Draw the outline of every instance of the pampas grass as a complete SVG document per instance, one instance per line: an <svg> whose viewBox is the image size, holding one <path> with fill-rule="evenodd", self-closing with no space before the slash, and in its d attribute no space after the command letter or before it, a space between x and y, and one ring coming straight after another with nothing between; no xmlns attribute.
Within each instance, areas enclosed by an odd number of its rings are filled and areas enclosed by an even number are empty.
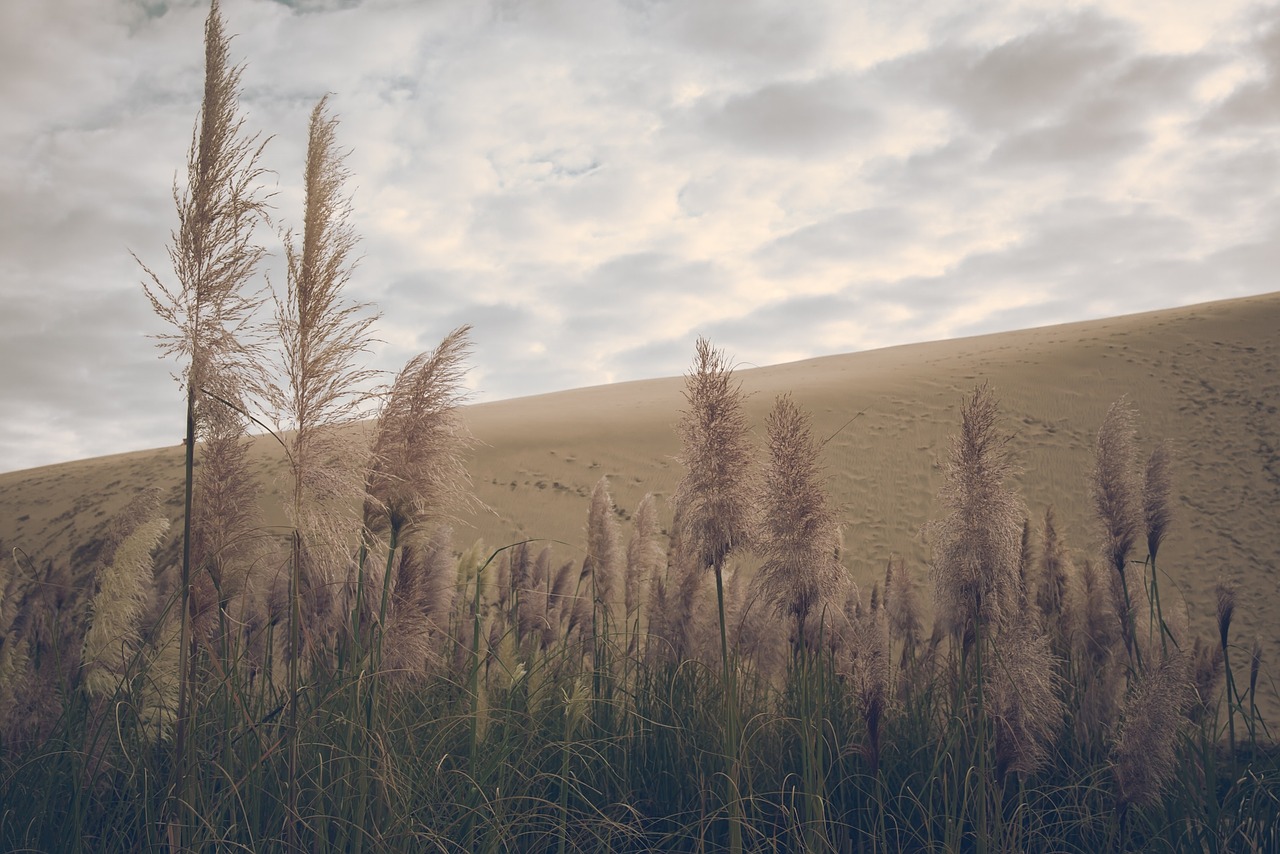
<svg viewBox="0 0 1280 854"><path fill-rule="evenodd" d="M398 374L378 416L371 463L366 483L365 527L371 532L397 531L406 526L450 521L474 500L470 493L470 478L462 457L471 445L471 439L457 412L466 396L462 383L465 372L464 361L470 349L468 325L451 331L433 351L413 357Z"/></svg>
<svg viewBox="0 0 1280 854"><path fill-rule="evenodd" d="M1099 429L1097 470L1087 484L1102 523L1102 557L1073 571L1066 534L1047 509L1038 547L1013 484L1012 439L1002 434L996 397L983 386L963 401L931 536L936 622L925 648L911 573L901 558L872 554L853 525L843 541L805 410L784 395L764 422L770 460L760 476L743 392L723 354L699 339L678 427L686 472L671 502L665 550L660 506L653 495L640 502L626 551L605 479L584 509L587 529L569 561L530 541L455 552L447 523L472 501L465 464L470 442L460 415L467 328L409 362L388 389L366 389L367 310L342 298L354 245L334 124L323 100L312 113L303 233L288 236L289 292L276 303L279 375L252 386L238 369L253 342L228 339L249 328L252 299L223 291L235 322L218 333L198 305L152 281L147 295L179 325L167 345L185 360L190 422L203 442L201 475L186 482L188 574L152 556L166 522L162 499L146 493L69 565L15 553L0 572L0 849L136 850L747 851L1271 850L1280 836L1275 751L1255 700L1266 679L1261 643L1251 651L1247 692L1237 687L1228 650L1248 594L1221 593L1217 643L1192 636L1185 603L1163 591L1154 561L1171 524L1172 471L1165 445L1138 472L1132 410L1122 400ZM262 401L290 436L291 543L258 526L242 433ZM227 124L225 39L216 2L210 18L209 122ZM330 443L377 392L383 404L369 446ZM865 602L843 567L886 566ZM193 183L190 197L226 201L236 190ZM255 251L247 242L219 273L244 272ZM1145 529L1149 554L1139 575L1133 554ZM175 233L175 252L204 252L203 245ZM1250 743L1235 744L1240 720Z"/></svg>
<svg viewBox="0 0 1280 854"><path fill-rule="evenodd" d="M686 376L685 395L687 406L677 426L682 442L681 462L687 469L676 490L676 503L681 509L681 524L697 567L712 569L716 582L726 726L727 790L731 852L742 850L738 782L738 732L736 686L728 648L723 567L730 553L750 542L756 528L757 473L744 410L744 395L724 354L703 338L697 339L694 365ZM686 580L681 597L690 601L694 586Z"/></svg>
<svg viewBox="0 0 1280 854"><path fill-rule="evenodd" d="M1171 444L1167 441L1159 443L1148 458L1143 485L1143 506L1148 553L1154 562L1160 546L1171 524L1173 516L1170 501L1172 486L1171 468L1172 458Z"/></svg>
<svg viewBox="0 0 1280 854"><path fill-rule="evenodd" d="M1181 655L1175 655L1160 662L1145 673L1132 688L1125 700L1113 750L1114 770L1117 786L1117 804L1122 813L1131 807L1153 806L1169 783L1177 763L1178 736L1187 724L1184 715L1193 698L1192 688L1186 677L1186 663Z"/></svg>
<svg viewBox="0 0 1280 854"><path fill-rule="evenodd" d="M971 632L978 624L997 626L1013 617L1019 606L1022 525L1025 518L1020 500L1003 482L1015 470L1008 452L1009 437L997 433L998 402L989 387L978 387L961 407L961 430L954 438L939 498L950 514L937 526L934 569L935 595L939 612L956 632Z"/></svg>
<svg viewBox="0 0 1280 854"><path fill-rule="evenodd" d="M605 626L612 626L617 584L623 581L625 555L622 549L615 508L608 487L607 477L602 477L593 489L590 499L587 526L587 553L583 573L588 575L593 599Z"/></svg>
<svg viewBox="0 0 1280 854"><path fill-rule="evenodd" d="M922 623L915 581L901 556L892 556L887 563L884 590L884 603L891 638L902 644L901 665L905 667L909 661L914 660L916 647L919 643Z"/></svg>
<svg viewBox="0 0 1280 854"><path fill-rule="evenodd" d="M293 428L287 450L293 482L287 511L299 539L292 556L295 597L304 583L311 588L336 585L344 576L350 560L346 553L359 521L349 508L363 494L364 448L342 429L359 417L371 394L367 389L376 375L356 361L372 347L371 328L376 319L367 305L346 300L342 294L351 279L357 237L350 223L351 203L342 191L348 177L337 142L337 119L329 115L326 96L311 111L303 186L305 195L302 234L284 233L288 293L275 303L275 334L281 344L279 381L267 381L262 390L278 424Z"/></svg>
<svg viewBox="0 0 1280 854"><path fill-rule="evenodd" d="M778 397L766 420L769 457L763 481L760 585L768 601L782 614L793 620L795 644L809 644L807 628L810 614L819 615L832 606L832 597L839 588L846 572L836 559L838 548L837 529L822 479L818 445L813 439L810 418L786 395Z"/></svg>
<svg viewBox="0 0 1280 854"><path fill-rule="evenodd" d="M169 520L161 515L158 489L141 493L124 511L115 526L119 539L110 562L98 574L98 589L91 602L91 617L81 657L83 671L82 684L89 694L99 697L110 697L118 690L136 655L140 644L141 624L154 574L152 554L169 528Z"/></svg>
<svg viewBox="0 0 1280 854"><path fill-rule="evenodd" d="M194 130L188 158L186 190L180 192L175 181L173 194L179 221L168 250L177 286L168 285L144 263L144 291L155 312L175 330L157 336L162 353L186 362L182 377L187 403L186 428L185 491L180 579L180 664L176 772L184 787L189 779L187 735L195 646L191 644L188 617L192 602L192 547L194 454L197 437L204 434L203 413L209 404L205 389L234 390L251 385L257 364L249 332L262 297L247 288L264 250L253 242L253 230L264 214L265 204L259 188L264 169L257 164L264 144L257 136L245 136L238 108L240 69L229 63L229 45L217 0L213 0L205 29L205 84L200 117Z"/></svg>
<svg viewBox="0 0 1280 854"><path fill-rule="evenodd" d="M656 499L652 493L646 493L637 507L633 517L633 533L627 547L624 598L626 617L629 623L640 612L647 597L648 586L662 571L665 556L658 539L660 532Z"/></svg>

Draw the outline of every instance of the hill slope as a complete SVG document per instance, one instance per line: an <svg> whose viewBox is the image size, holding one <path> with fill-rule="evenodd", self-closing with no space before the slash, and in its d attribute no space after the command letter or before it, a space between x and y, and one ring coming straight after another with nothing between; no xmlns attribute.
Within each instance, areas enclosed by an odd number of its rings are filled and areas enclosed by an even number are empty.
<svg viewBox="0 0 1280 854"><path fill-rule="evenodd" d="M1162 566L1185 592L1197 630L1210 632L1214 585L1220 574L1236 582L1241 592L1235 635L1246 646L1256 632L1273 658L1280 646L1280 414L1280 293L1117 318L822 358L740 372L757 426L777 394L788 392L815 415L815 432L825 438L830 485L845 525L846 563L860 583L871 583L892 553L903 554L919 578L927 577L928 548L918 532L939 510L934 500L962 396L986 381L996 392L1022 473L1017 480L1034 522L1051 503L1078 561L1091 554L1095 535L1088 490L1093 438L1109 404L1126 393L1139 412L1139 439L1144 453L1165 438L1175 441L1174 526L1161 552ZM558 549L566 557L582 543L590 489L607 473L617 505L628 515L646 491L669 497L682 472L673 428L683 402L681 377L590 388L467 407L466 418L480 442L471 469L478 495L493 511L464 521L454 536L459 547L480 536L493 545L533 536L565 541ZM172 447L0 474L0 541L38 558L71 561L134 491L150 484L167 489L175 515L180 508L181 447ZM264 484L267 522L282 524L275 478L284 466L272 439L259 438L252 456Z"/></svg>

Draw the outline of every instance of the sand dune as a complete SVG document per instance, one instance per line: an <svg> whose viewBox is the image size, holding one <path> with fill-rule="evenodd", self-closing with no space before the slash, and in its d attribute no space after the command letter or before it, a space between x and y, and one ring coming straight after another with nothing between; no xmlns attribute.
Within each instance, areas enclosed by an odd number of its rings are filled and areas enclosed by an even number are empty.
<svg viewBox="0 0 1280 854"><path fill-rule="evenodd" d="M1096 533L1090 510L1089 474L1093 438L1109 404L1126 393L1139 412L1139 439L1144 452L1166 437L1175 443L1175 523L1160 556L1162 567L1185 594L1196 630L1211 633L1214 585L1220 575L1236 583L1241 593L1234 636L1246 647L1259 635L1272 661L1280 654L1280 339L1280 293L1117 318L829 357L740 371L758 425L777 394L789 392L814 414L816 432L825 438L830 487L845 525L846 563L859 583L870 584L891 554L903 554L919 578L927 577L928 546L919 533L924 522L940 513L935 497L961 397L985 381L996 391L1022 472L1017 481L1034 521L1053 503L1077 562L1091 555ZM628 515L646 491L669 497L682 472L673 428L682 405L682 378L665 378L468 406L465 416L480 443L471 469L478 495L492 510L461 521L454 539L460 547L480 536L490 545L531 537L565 541L557 550L567 556L582 543L590 489L608 474L616 502ZM182 448L174 446L0 475L0 541L37 559L82 560L104 524L135 490L151 484L166 488L176 517L180 507ZM252 460L263 478L268 523L282 524L275 481L284 464L270 438L257 440ZM1274 684L1266 686L1270 709L1279 710Z"/></svg>

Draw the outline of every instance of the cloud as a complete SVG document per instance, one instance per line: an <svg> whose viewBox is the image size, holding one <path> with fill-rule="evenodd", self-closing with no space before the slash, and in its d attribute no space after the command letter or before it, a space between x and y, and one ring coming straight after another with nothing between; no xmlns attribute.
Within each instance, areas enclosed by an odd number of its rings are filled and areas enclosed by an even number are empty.
<svg viewBox="0 0 1280 854"><path fill-rule="evenodd" d="M716 0L417 2L413 0L223 0L234 58L243 61L245 129L274 135L263 156L276 194L264 273L283 284L277 227L299 226L306 117L318 97L332 91L362 243L349 297L382 309L373 366L390 373L460 323L475 325L472 385L483 399L684 371L699 333L753 364L1034 323L1047 323L1272 289L1280 222L1269 190L1280 171L1274 140L1280 48L1274 9L1190 4L1152 12L1119 0L1072 12L1034 0L971 5L745 1L728 10ZM182 169L201 90L200 44L206 1L0 3L0 290L8 313L0 320L0 362L23 367L0 375L0 395L19 417L0 426L0 470L172 441L175 387L144 334L156 332L129 249L167 277L165 242L175 222L169 186Z"/></svg>
<svg viewBox="0 0 1280 854"><path fill-rule="evenodd" d="M708 97L694 107L694 119L700 128L722 143L762 154L794 157L819 156L838 151L856 137L866 137L877 129L877 114L862 104L851 79L843 77L827 77L808 81L773 83L748 93L724 98Z"/></svg>

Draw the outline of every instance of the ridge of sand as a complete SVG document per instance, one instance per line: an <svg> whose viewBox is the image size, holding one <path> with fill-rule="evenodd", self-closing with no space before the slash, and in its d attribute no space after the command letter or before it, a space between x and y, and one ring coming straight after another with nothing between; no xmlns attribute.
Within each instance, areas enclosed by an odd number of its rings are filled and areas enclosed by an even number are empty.
<svg viewBox="0 0 1280 854"><path fill-rule="evenodd" d="M1077 563L1094 554L1089 480L1094 436L1110 403L1127 394L1139 413L1138 436L1144 455L1162 438L1174 442L1174 523L1161 552L1161 569L1186 597L1193 628L1212 637L1213 586L1221 575L1240 588L1234 635L1246 649L1258 634L1272 660L1280 655L1280 342L1280 292L1134 315L833 356L739 371L758 436L775 395L788 392L814 415L816 435L831 438L824 449L830 487L845 529L845 561L858 583L870 586L891 554L903 554L919 579L927 579L928 546L919 534L924 522L941 514L935 498L961 398L984 381L996 392L1021 472L1015 479L1035 524L1051 503ZM627 518L646 491L669 498L681 474L674 426L683 405L681 377L613 384L468 406L464 416L480 443L470 467L478 496L494 512L474 514L458 524L454 543L461 548L479 536L494 545L530 537L564 541L555 549L562 560L580 555L590 490L606 474L621 515ZM180 508L182 449L177 446L0 474L0 542L42 559L71 560L75 549L93 538L136 489L155 484L166 490L175 519ZM266 521L282 525L277 477L284 465L270 437L257 439L251 458L265 485Z"/></svg>

